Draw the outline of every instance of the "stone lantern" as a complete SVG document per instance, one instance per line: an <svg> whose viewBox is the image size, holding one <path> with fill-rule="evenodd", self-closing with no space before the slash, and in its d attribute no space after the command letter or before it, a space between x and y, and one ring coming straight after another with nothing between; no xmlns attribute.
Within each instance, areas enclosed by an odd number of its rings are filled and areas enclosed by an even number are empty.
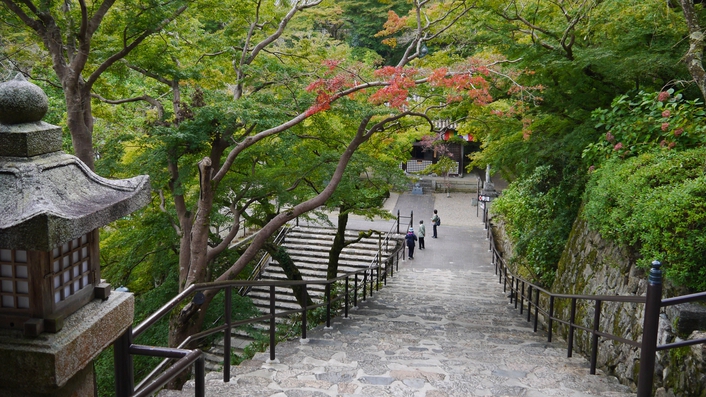
<svg viewBox="0 0 706 397"><path fill-rule="evenodd" d="M18 74L15 79L0 84L0 395L63 395L58 392L77 373L81 372L102 349L110 345L132 322L133 297L126 293L114 293L109 300L110 286L100 281L98 228L143 207L150 199L149 177L141 176L125 180L108 180L95 174L79 159L61 151L62 139L61 128L41 121L48 108L48 99L41 89ZM13 383L31 376L26 390L12 394ZM80 381L86 388L92 379L92 367L90 379Z"/></svg>

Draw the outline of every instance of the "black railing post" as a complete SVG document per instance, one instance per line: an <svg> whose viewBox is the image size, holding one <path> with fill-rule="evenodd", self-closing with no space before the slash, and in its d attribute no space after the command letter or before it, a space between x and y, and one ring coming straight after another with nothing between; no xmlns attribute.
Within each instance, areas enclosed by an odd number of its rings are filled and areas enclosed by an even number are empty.
<svg viewBox="0 0 706 397"><path fill-rule="evenodd" d="M498 281L499 283L503 283L503 292L506 292L506 280L503 280L503 271L501 268L498 277ZM496 274L498 274L497 272Z"/></svg>
<svg viewBox="0 0 706 397"><path fill-rule="evenodd" d="M649 276L649 281L646 293L646 301L644 318L643 323L643 332L640 356L640 369L638 381L637 397L650 397L652 394L656 349L658 332L659 318L662 296L662 280L661 263L658 261L653 261L651 270Z"/></svg>
<svg viewBox="0 0 706 397"><path fill-rule="evenodd" d="M534 332L537 332L538 326L538 318L539 308L540 290L536 288L535 310L534 317Z"/></svg>
<svg viewBox="0 0 706 397"><path fill-rule="evenodd" d="M489 219L486 223L486 240L487 238L489 242L489 246L488 250L489 252L492 251L493 241L491 237L492 234L490 228L490 223Z"/></svg>
<svg viewBox="0 0 706 397"><path fill-rule="evenodd" d="M533 293L533 286L530 284L528 288L528 292L527 299L528 303L527 312L527 322L530 322L531 320L532 297Z"/></svg>
<svg viewBox="0 0 706 397"><path fill-rule="evenodd" d="M355 273L354 290L354 308L358 308L358 273Z"/></svg>
<svg viewBox="0 0 706 397"><path fill-rule="evenodd" d="M590 374L595 376L596 372L597 363L598 347L599 336L598 334L600 323L602 300L596 300L594 314L594 320L592 336L592 346L590 368Z"/></svg>
<svg viewBox="0 0 706 397"><path fill-rule="evenodd" d="M389 258L390 263L388 268L390 273L390 277L394 277L395 268L395 264L398 260L398 254L395 254L394 259L391 255Z"/></svg>
<svg viewBox="0 0 706 397"><path fill-rule="evenodd" d="M275 286L271 284L270 289L270 361L275 361L276 329L276 320L275 311L276 313L275 301L276 295L275 290Z"/></svg>
<svg viewBox="0 0 706 397"><path fill-rule="evenodd" d="M195 364L195 371L194 375L195 387L195 397L205 397L205 357L202 353L197 360ZM229 361L229 357L226 357L226 360Z"/></svg>
<svg viewBox="0 0 706 397"><path fill-rule="evenodd" d="M502 268L500 274L499 282L503 282L503 291L504 293L507 292L507 282L508 278L507 276L507 272L505 268ZM503 271L505 276L503 279Z"/></svg>
<svg viewBox="0 0 706 397"><path fill-rule="evenodd" d="M383 269L384 269L383 274L383 285L386 286L387 284L387 276L389 271L390 265L390 260L389 257L387 261L386 259Z"/></svg>
<svg viewBox="0 0 706 397"><path fill-rule="evenodd" d="M232 321L231 317L232 307L232 287L227 287L225 291L225 320L227 327L224 332L224 352L223 375L223 381L227 383L230 379L230 365L231 343L231 331Z"/></svg>
<svg viewBox="0 0 706 397"><path fill-rule="evenodd" d="M370 287L369 292L370 292L369 296L372 297L373 295L373 291L375 282L373 276L373 268L370 268Z"/></svg>
<svg viewBox="0 0 706 397"><path fill-rule="evenodd" d="M376 291L379 291L381 272L381 265L378 259L378 263L376 269Z"/></svg>
<svg viewBox="0 0 706 397"><path fill-rule="evenodd" d="M510 299L510 303L513 303L515 300L516 296L514 292L515 286L515 280L513 275L511 275L510 278L510 285L509 283L510 291L509 297Z"/></svg>
<svg viewBox="0 0 706 397"><path fill-rule="evenodd" d="M379 274L382 267L382 244L381 235L378 235L378 254L377 258L378 266L378 284L380 281L380 276ZM386 276L385 278L386 271L383 275L383 277L385 281L385 286L386 284Z"/></svg>
<svg viewBox="0 0 706 397"><path fill-rule="evenodd" d="M520 314L523 314L524 307L525 287L525 282L524 279L521 283L522 286L520 291L519 292L520 301L519 305L520 309ZM517 306L517 300L516 302L516 308ZM518 280L518 285L519 283L519 278Z"/></svg>
<svg viewBox="0 0 706 397"><path fill-rule="evenodd" d="M400 228L399 230L400 224L400 211L398 208L397 215L397 234L400 234Z"/></svg>
<svg viewBox="0 0 706 397"><path fill-rule="evenodd" d="M325 329L330 329L331 327L331 284L327 283L325 286L326 311L326 324Z"/></svg>
<svg viewBox="0 0 706 397"><path fill-rule="evenodd" d="M347 276L345 280L345 303L344 314L344 318L349 318L349 277Z"/></svg>
<svg viewBox="0 0 706 397"><path fill-rule="evenodd" d="M116 397L127 397L132 395L134 391L133 361L129 351L132 341L132 326L129 326L125 332L114 342L114 353L115 383Z"/></svg>
<svg viewBox="0 0 706 397"><path fill-rule="evenodd" d="M498 273L498 267L496 258L497 252L498 251L494 249L492 250L491 261L491 265L493 265L495 269L495 275L499 274Z"/></svg>
<svg viewBox="0 0 706 397"><path fill-rule="evenodd" d="M553 326L554 308L554 301L555 297L553 296L554 295L550 296L549 308L548 329L548 342L552 341Z"/></svg>
<svg viewBox="0 0 706 397"><path fill-rule="evenodd" d="M364 273L364 277L362 281L363 285L362 297L362 301L366 302L367 286L367 269L365 269Z"/></svg>
<svg viewBox="0 0 706 397"><path fill-rule="evenodd" d="M572 357L575 328L576 305L577 303L576 298L572 298L571 304L570 315L569 325L568 346L567 357Z"/></svg>
<svg viewBox="0 0 706 397"><path fill-rule="evenodd" d="M307 290L307 284L303 284L302 287L301 297L302 301L302 321L301 319L302 325L301 333L302 335L301 340L302 342L307 340L307 295L308 297Z"/></svg>

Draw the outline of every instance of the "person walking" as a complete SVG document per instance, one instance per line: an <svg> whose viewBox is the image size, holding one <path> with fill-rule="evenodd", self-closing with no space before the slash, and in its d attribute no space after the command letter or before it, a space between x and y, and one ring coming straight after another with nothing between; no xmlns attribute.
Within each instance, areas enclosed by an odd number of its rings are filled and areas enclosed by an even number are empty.
<svg viewBox="0 0 706 397"><path fill-rule="evenodd" d="M425 226L422 219L419 222L418 234L419 246L419 250L421 250L425 249L425 242L424 237L425 239Z"/></svg>
<svg viewBox="0 0 706 397"><path fill-rule="evenodd" d="M432 238L437 238L437 228L440 224L440 217L438 216L438 212L435 208L433 211L432 221L433 229L433 234Z"/></svg>
<svg viewBox="0 0 706 397"><path fill-rule="evenodd" d="M417 240L417 236L414 234L414 230L411 226L405 238L408 249L409 256L409 260L414 259L413 257L415 245L415 241Z"/></svg>

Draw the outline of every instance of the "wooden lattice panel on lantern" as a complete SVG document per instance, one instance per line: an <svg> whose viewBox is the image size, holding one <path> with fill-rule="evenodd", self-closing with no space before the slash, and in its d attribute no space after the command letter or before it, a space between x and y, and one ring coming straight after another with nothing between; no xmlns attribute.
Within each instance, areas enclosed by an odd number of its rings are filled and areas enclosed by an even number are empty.
<svg viewBox="0 0 706 397"><path fill-rule="evenodd" d="M88 286L92 285L91 270L91 259L90 255L91 249L91 241L90 235L83 235L81 237L65 243L60 247L55 247L52 252L51 266L52 272L52 291L54 299L54 303L58 304Z"/></svg>
<svg viewBox="0 0 706 397"><path fill-rule="evenodd" d="M19 250L0 249L0 308L5 309L16 309L19 311L26 311L30 308L29 285L29 271L28 266L27 251Z"/></svg>

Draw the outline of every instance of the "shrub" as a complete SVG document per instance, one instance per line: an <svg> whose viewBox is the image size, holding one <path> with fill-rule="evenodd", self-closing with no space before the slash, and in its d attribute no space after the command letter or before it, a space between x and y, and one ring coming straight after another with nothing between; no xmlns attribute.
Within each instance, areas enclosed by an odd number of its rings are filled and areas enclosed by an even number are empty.
<svg viewBox="0 0 706 397"><path fill-rule="evenodd" d="M625 160L617 158L610 160L592 174L585 196L586 205L584 215L591 228L600 232L603 237L630 246L638 255L638 265L647 268L654 259L662 262L667 278L677 284L699 291L706 290L706 208L706 147L681 151L659 149Z"/></svg>
<svg viewBox="0 0 706 397"><path fill-rule="evenodd" d="M582 154L588 164L597 167L607 159L613 157L626 158L651 151L658 147L682 150L698 147L706 143L706 113L703 107L703 103L698 100L685 100L681 94L671 89L667 91L648 93L642 91L631 97L627 95L618 96L613 100L611 109L597 109L592 114L592 119L597 123L595 128L606 130L605 134L599 141L589 144Z"/></svg>
<svg viewBox="0 0 706 397"><path fill-rule="evenodd" d="M492 212L502 217L506 224L507 231L515 250L510 260L519 265L536 281L548 286L553 283L558 262L565 245L577 212L583 182L581 178L558 173L551 166L540 166L527 178L513 182L491 206Z"/></svg>

